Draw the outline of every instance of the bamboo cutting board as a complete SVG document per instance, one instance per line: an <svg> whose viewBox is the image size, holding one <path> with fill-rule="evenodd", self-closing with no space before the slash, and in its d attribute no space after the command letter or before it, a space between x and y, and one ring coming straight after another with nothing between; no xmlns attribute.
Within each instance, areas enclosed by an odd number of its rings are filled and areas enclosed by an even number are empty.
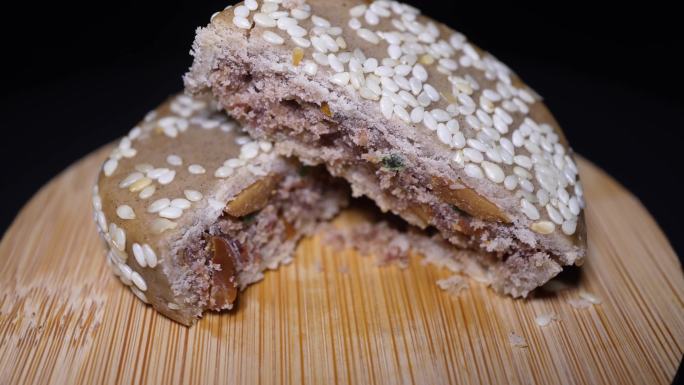
<svg viewBox="0 0 684 385"><path fill-rule="evenodd" d="M409 383L424 384L460 383L663 384L672 381L684 349L684 281L680 264L666 238L640 203L612 179L586 161L579 160L588 203L589 255L576 285L565 291L520 301L498 296L474 281L459 296L440 290L434 282L450 275L413 257L408 269L376 266L374 257L360 257L350 250L332 250L318 236L301 242L294 263L267 274L264 280L246 290L235 313L208 315L193 328L183 327L157 314L122 287L105 265L104 251L91 220L90 189L106 148L75 164L43 188L20 213L0 243L0 384L58 383L101 384L313 383L330 384ZM580 310L567 303L578 298L581 289L595 295L603 302ZM553 312L558 319L541 328L534 317ZM348 212L338 220L341 225L353 225L363 218ZM526 340L527 347L513 346L508 338L512 331Z"/></svg>

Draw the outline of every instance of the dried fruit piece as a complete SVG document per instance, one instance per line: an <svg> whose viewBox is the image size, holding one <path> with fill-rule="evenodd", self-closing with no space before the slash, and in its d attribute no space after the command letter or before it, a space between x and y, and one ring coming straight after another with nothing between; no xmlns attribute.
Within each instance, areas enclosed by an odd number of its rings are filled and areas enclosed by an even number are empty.
<svg viewBox="0 0 684 385"><path fill-rule="evenodd" d="M510 222L509 217L498 208L495 204L478 194L473 190L465 186L461 188L455 189L450 188L450 184L438 177L432 177L434 192L444 201L454 205L461 210L472 216L489 221L500 221L506 223Z"/></svg>
<svg viewBox="0 0 684 385"><path fill-rule="evenodd" d="M280 180L280 176L269 175L254 183L241 192L231 201L227 204L224 210L227 214L236 217L241 217L259 210L263 208L267 204L270 197Z"/></svg>

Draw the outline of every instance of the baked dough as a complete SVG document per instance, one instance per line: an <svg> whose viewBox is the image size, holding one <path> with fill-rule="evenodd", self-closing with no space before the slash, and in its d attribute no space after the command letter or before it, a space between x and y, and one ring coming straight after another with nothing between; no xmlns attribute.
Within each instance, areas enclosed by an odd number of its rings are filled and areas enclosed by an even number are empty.
<svg viewBox="0 0 684 385"><path fill-rule="evenodd" d="M246 130L256 139L273 141L278 154L294 155L307 164L325 164L332 174L347 179L356 195L368 195L381 209L391 211L420 227L434 226L446 238L460 243L465 236L469 248L490 254L493 262L487 265L489 281L498 291L522 297L560 272L563 267L581 263L586 253L583 192L572 152L559 126L536 93L523 83L508 67L467 40L463 35L421 14L416 8L393 1L329 0L259 2L250 0L215 14L207 27L199 29L193 46L194 63L185 77L186 88L193 94L211 93L228 112L246 124Z"/></svg>
<svg viewBox="0 0 684 385"><path fill-rule="evenodd" d="M121 141L104 163L93 192L94 217L101 235L108 248L107 261L115 273L139 298L170 318L189 326L206 310L232 309L239 291L262 278L262 272L290 261L297 241L312 230L318 221L330 219L347 200L346 187L334 181L321 170L305 168L297 162L276 155L270 142L251 140L237 123L220 113L206 100L176 95L152 112Z"/></svg>

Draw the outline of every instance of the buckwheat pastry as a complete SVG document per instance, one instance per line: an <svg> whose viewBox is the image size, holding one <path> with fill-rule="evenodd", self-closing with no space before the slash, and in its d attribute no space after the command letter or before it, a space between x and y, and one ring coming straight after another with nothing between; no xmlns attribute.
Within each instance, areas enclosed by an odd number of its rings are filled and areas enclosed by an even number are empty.
<svg viewBox="0 0 684 385"><path fill-rule="evenodd" d="M173 320L190 326L206 310L218 311L232 308L240 290L262 278L262 272L290 261L297 241L320 221L331 218L346 201L346 189L335 182L322 170L303 168L299 163L276 155L270 142L252 140L242 132L239 125L214 109L207 101L181 95L172 98L152 112L121 141L104 164L93 192L93 207L98 228L109 249L106 260L118 277L142 300Z"/></svg>
<svg viewBox="0 0 684 385"><path fill-rule="evenodd" d="M434 226L445 238L489 255L483 262L491 286L513 296L523 296L560 272L564 266L582 263L587 248L582 210L585 204L572 151L557 123L538 96L499 60L470 43L463 35L422 15L414 7L393 1L259 1L249 0L214 15L207 27L198 29L192 52L195 61L185 77L186 89L195 94L211 93L228 112L246 124L246 130L256 139L273 141L278 154L294 155L307 164L325 164L332 174L346 178L356 195L366 195L384 210L389 210L420 227Z"/></svg>

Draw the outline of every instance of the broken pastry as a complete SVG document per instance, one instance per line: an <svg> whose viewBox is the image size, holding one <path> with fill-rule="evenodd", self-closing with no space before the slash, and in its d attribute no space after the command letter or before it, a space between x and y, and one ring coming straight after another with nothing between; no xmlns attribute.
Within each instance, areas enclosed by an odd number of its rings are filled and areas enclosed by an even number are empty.
<svg viewBox="0 0 684 385"><path fill-rule="evenodd" d="M394 212L410 223L422 227L432 226L452 242L489 255L483 262L488 281L496 290L516 297L524 296L559 273L565 266L580 265L587 251L583 217L584 197L572 151L558 125L537 94L521 81L506 65L468 41L464 35L421 14L415 7L393 1L249 1L214 14L209 25L198 30L192 50L195 61L185 77L186 89L195 94L211 93L225 110L247 125L246 129L255 139L274 141L277 153L295 156L307 164L325 164L332 174L347 179L356 195L368 195L381 209Z"/></svg>
<svg viewBox="0 0 684 385"><path fill-rule="evenodd" d="M117 276L140 298L168 317L189 326L207 310L217 311L233 308L240 290L261 279L264 271L290 261L297 241L310 232L319 221L331 219L346 202L347 191L320 169L304 167L295 161L276 155L270 142L250 140L237 123L216 111L208 101L181 95L172 98L152 112L121 141L104 163L93 191L93 208L98 228L109 249L106 260Z"/></svg>

